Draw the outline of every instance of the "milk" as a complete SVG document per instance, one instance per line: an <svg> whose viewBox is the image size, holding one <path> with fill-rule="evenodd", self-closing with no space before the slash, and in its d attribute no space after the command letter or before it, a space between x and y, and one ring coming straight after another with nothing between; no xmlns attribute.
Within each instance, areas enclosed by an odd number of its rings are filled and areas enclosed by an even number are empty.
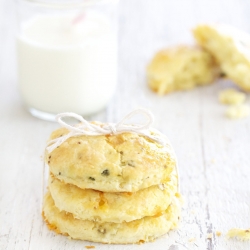
<svg viewBox="0 0 250 250"><path fill-rule="evenodd" d="M68 15L46 16L40 16L22 25L22 29L17 41L17 45L19 76L19 85L21 94L28 109L33 109L47 113L54 114L61 112L74 112L82 115L86 115L94 113L104 108L114 92L116 83L117 51L117 43L115 34L111 28L108 20L100 14L95 12L85 12L78 22L74 22L75 16Z"/></svg>

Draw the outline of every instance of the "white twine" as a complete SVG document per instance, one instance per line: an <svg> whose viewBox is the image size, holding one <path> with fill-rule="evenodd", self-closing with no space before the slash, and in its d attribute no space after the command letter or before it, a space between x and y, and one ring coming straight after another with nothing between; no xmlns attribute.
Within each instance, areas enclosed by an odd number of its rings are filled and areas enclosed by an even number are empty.
<svg viewBox="0 0 250 250"><path fill-rule="evenodd" d="M63 127L68 129L70 132L65 135L49 141L47 145L47 149L48 153L50 153L64 142L69 138L84 135L94 136L111 134L115 135L116 134L120 134L126 132L136 133L144 136L164 146L167 142L167 138L162 134L158 131L151 128L150 127L153 122L154 118L152 113L145 109L138 109L133 111L127 115L119 122L115 124L113 123L108 123L101 126L91 123L87 121L81 116L77 114L68 112L59 114L56 117L57 122ZM144 115L147 119L144 124L132 124L134 125L125 124L126 120L131 119L129 118L133 117L137 115ZM82 123L73 126L69 124L62 120L64 117L75 118Z"/></svg>

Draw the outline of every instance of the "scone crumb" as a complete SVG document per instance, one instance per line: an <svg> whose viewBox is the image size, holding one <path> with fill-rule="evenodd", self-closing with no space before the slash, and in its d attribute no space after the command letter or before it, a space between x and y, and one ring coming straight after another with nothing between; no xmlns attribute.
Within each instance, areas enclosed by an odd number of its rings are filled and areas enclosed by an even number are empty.
<svg viewBox="0 0 250 250"><path fill-rule="evenodd" d="M188 241L191 243L195 242L196 240L196 238L190 238Z"/></svg>
<svg viewBox="0 0 250 250"><path fill-rule="evenodd" d="M226 116L231 119L238 119L246 117L250 115L250 106L249 106L245 104L241 104L237 105L233 105L228 108L226 112Z"/></svg>
<svg viewBox="0 0 250 250"><path fill-rule="evenodd" d="M95 249L95 246L85 246L86 249Z"/></svg>
<svg viewBox="0 0 250 250"><path fill-rule="evenodd" d="M219 101L224 104L234 105L237 104L242 104L246 99L246 94L243 93L232 88L229 88L224 90L219 93Z"/></svg>
<svg viewBox="0 0 250 250"><path fill-rule="evenodd" d="M207 234L207 239L212 239L213 235L214 234L211 233Z"/></svg>
<svg viewBox="0 0 250 250"><path fill-rule="evenodd" d="M216 236L220 237L222 233L220 231L216 231Z"/></svg>
<svg viewBox="0 0 250 250"><path fill-rule="evenodd" d="M250 240L250 229L244 229L236 228L232 228L234 229L230 229L227 233L228 238L235 238L239 240L245 241L246 240Z"/></svg>
<svg viewBox="0 0 250 250"><path fill-rule="evenodd" d="M196 214L196 211L195 210L191 210L190 213L192 214Z"/></svg>

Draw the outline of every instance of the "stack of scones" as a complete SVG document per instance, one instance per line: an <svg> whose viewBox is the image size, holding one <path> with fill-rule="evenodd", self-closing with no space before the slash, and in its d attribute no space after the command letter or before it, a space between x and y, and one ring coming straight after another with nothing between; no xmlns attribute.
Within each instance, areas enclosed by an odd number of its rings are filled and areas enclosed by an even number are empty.
<svg viewBox="0 0 250 250"><path fill-rule="evenodd" d="M46 151L45 159L50 171L48 185L48 191L44 198L43 211L43 217L49 228L59 233L75 239L106 243L123 244L149 242L166 233L177 226L179 220L181 207L180 196L178 192L178 178L176 157L172 148L169 143L162 144L155 140L141 133L129 132L94 135L74 134L67 128L60 128L53 132L50 137L51 142L57 141L64 138L55 148ZM153 136L159 135L157 131L152 129L148 132ZM94 126L104 127L108 124L94 123Z"/></svg>

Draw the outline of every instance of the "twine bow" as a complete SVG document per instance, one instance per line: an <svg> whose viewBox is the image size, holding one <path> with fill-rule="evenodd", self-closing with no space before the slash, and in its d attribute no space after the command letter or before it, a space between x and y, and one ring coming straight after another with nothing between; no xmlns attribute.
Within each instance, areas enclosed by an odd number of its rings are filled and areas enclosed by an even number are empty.
<svg viewBox="0 0 250 250"><path fill-rule="evenodd" d="M165 146L167 140L165 136L158 131L151 128L150 127L154 120L153 116L151 112L145 109L138 109L133 111L127 115L119 122L115 124L113 123L108 123L101 126L91 123L86 120L81 116L77 114L68 112L66 113L61 113L56 116L56 120L62 127L67 128L70 132L63 136L49 141L47 145L47 149L48 153L50 153L64 142L69 138L84 135L94 136L112 134L114 135L126 132L136 133L144 136ZM147 119L144 124L132 124L134 125L125 124L126 121L132 117L137 115L144 115ZM81 122L80 124L74 125L67 124L63 119L65 117L74 118Z"/></svg>

